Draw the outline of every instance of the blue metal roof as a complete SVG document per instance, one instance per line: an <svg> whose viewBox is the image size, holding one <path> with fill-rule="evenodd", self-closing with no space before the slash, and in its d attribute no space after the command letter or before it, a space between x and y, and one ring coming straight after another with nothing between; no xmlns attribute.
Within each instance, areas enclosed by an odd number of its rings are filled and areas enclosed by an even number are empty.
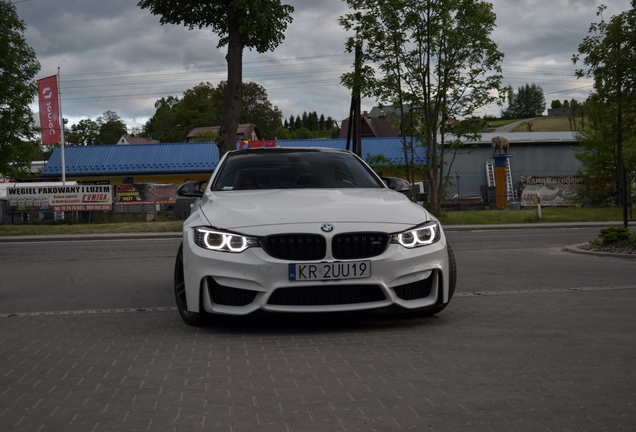
<svg viewBox="0 0 636 432"><path fill-rule="evenodd" d="M66 176L94 175L141 174L157 174L211 172L216 168L219 158L217 144L210 142L204 143L167 143L135 145L113 145L65 146ZM362 157L382 155L391 161L400 164L405 160L400 138L363 138L362 143ZM346 149L346 138L335 139L285 140L277 140L276 144L282 147L322 147L340 149ZM61 166L61 149L56 146L42 173L43 177L60 176L62 171ZM415 151L415 163L425 163L425 149L418 145Z"/></svg>
<svg viewBox="0 0 636 432"><path fill-rule="evenodd" d="M65 154L66 174L70 176L87 175L138 174L151 174L201 172L211 172L215 169L218 162L218 147L213 143L167 143L135 145L103 145L81 146L65 146ZM61 176L61 149L56 146L41 176Z"/></svg>
<svg viewBox="0 0 636 432"><path fill-rule="evenodd" d="M382 155L394 163L399 164L404 164L404 153L402 145L402 139L398 137L390 137L386 138L362 138L362 158L366 160L370 156ZM346 149L346 138L337 138L333 139L318 139L296 140L277 140L276 144L282 147L322 147L338 149ZM420 146L416 146L414 150L415 164L424 164L426 159L426 150Z"/></svg>

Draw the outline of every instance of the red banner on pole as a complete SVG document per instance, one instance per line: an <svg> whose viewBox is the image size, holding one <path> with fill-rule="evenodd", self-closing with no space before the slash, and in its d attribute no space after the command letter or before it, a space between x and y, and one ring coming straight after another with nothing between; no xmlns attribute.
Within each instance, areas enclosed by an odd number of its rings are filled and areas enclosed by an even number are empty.
<svg viewBox="0 0 636 432"><path fill-rule="evenodd" d="M42 129L42 145L58 144L61 140L60 131L60 120L58 95L57 74L49 77L41 79L37 81L38 86L38 90L40 125Z"/></svg>

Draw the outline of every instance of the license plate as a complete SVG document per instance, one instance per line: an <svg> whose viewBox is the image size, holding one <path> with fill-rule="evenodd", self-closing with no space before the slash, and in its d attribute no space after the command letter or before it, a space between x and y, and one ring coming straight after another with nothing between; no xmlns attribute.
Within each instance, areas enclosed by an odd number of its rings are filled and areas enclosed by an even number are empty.
<svg viewBox="0 0 636 432"><path fill-rule="evenodd" d="M289 281L295 281L324 280L336 280L347 279L366 278L370 277L370 261L358 261L356 262L341 262L319 263L299 263L289 264Z"/></svg>

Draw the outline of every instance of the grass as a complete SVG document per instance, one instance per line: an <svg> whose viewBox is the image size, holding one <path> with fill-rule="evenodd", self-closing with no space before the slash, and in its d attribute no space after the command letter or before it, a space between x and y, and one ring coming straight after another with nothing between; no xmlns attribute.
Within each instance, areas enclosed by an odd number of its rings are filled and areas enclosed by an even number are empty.
<svg viewBox="0 0 636 432"><path fill-rule="evenodd" d="M542 116L531 120L532 126L532 132L556 132L571 131L570 122L566 116ZM524 122L513 130L513 132L528 132L527 127L528 122ZM576 129L580 131L581 127L580 118L576 118Z"/></svg>
<svg viewBox="0 0 636 432"><path fill-rule="evenodd" d="M440 220L444 225L464 225L535 223L566 222L593 222L622 221L622 208L580 208L566 207L562 208L544 207L542 211L542 220L538 219L537 210L504 210L457 211L445 212L438 216ZM0 236L46 235L69 234L79 235L84 234L133 233L166 232L181 233L183 221L154 221L147 222L100 223L44 224L0 225Z"/></svg>
<svg viewBox="0 0 636 432"><path fill-rule="evenodd" d="M495 120L490 120L488 121L490 126L494 128L501 127L506 125L517 121L522 120L523 119L499 119Z"/></svg>
<svg viewBox="0 0 636 432"><path fill-rule="evenodd" d="M537 209L527 210L511 210L459 211L445 212L438 216L440 220L444 225L493 224L542 223L575 222L597 222L618 221L622 221L622 209L617 207L605 208L542 207L542 219L538 219Z"/></svg>
<svg viewBox="0 0 636 432"><path fill-rule="evenodd" d="M541 116L531 120L532 126L532 132L558 132L571 131L570 123L567 116ZM520 121L525 119L501 119L489 121L490 127L489 132L496 128L501 127L514 122ZM513 130L513 132L528 132L526 120ZM576 118L576 129L581 131L581 122L580 118Z"/></svg>

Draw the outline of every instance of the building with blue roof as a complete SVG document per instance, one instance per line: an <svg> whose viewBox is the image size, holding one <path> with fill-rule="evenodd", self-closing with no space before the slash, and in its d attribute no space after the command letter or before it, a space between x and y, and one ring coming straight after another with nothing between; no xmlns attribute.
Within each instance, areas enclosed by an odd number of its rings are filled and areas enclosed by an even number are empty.
<svg viewBox="0 0 636 432"><path fill-rule="evenodd" d="M171 183L185 179L207 178L215 168L218 162L218 147L213 143L160 143L156 144L132 145L113 145L69 146L65 147L65 173L67 178L78 181L109 181L113 184L130 183ZM44 178L61 178L62 174L61 148L56 147L40 175Z"/></svg>
<svg viewBox="0 0 636 432"><path fill-rule="evenodd" d="M114 185L128 183L172 183L178 185L187 181L207 179L216 167L219 160L218 149L215 143L191 143L167 143L136 145L115 145L73 146L65 147L66 175L68 180L80 182L107 182ZM461 184L451 185L449 191L476 192L487 183L485 163L490 160L492 136L501 135L510 141L510 159L512 180L515 185L524 176L572 176L581 165L575 156L575 149L579 145L573 132L519 132L514 133L484 133L478 141L467 142L456 153L451 172L454 178L459 177ZM397 137L382 138L362 138L362 157L366 159L380 155L398 165L403 165L404 157L401 138ZM346 137L335 139L279 140L275 144L283 147L321 147L346 149ZM60 148L56 148L40 176L47 181L60 180L62 175ZM424 165L426 160L425 149L416 145L413 151L414 163ZM396 173L382 173L386 175L396 175Z"/></svg>
<svg viewBox="0 0 636 432"><path fill-rule="evenodd" d="M186 181L200 179L207 179L216 167L219 160L218 146L212 142L192 142L190 143L166 143L135 145L113 145L69 146L65 147L65 173L67 179L82 182L108 182L112 184L133 183L171 183L180 184ZM397 138L368 138L362 142L363 157L382 155L396 164L403 164L404 157L401 140ZM338 149L346 149L346 138L338 139L290 140L277 140L276 145L283 147L322 147ZM56 147L41 174L46 179L61 178L62 172L61 149ZM414 153L416 164L425 163L425 150L419 146Z"/></svg>

